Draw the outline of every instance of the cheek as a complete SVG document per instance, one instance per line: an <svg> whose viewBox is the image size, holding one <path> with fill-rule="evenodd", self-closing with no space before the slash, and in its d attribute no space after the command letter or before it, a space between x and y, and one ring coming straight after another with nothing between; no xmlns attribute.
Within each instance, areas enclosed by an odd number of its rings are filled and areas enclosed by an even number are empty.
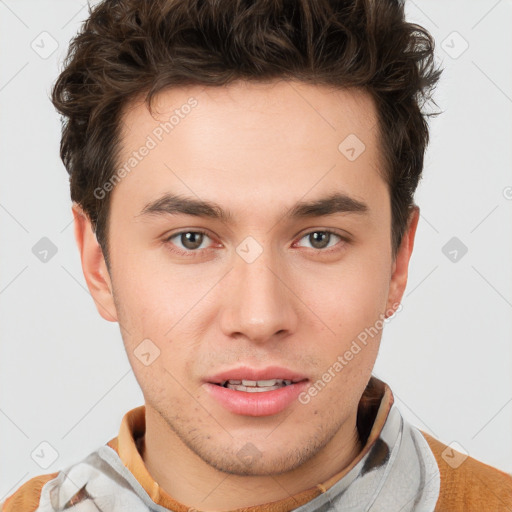
<svg viewBox="0 0 512 512"><path fill-rule="evenodd" d="M119 260L112 277L112 282L117 311L123 339L128 355L135 367L142 366L135 356L146 351L157 353L158 357L152 364L170 369L175 368L185 368L191 356L190 352L196 349L194 326L200 321L201 309L197 304L199 299L206 293L205 283L200 280L192 281L186 276L180 275L178 271L171 273L164 267L139 261L135 257L131 262L129 256L119 257ZM158 374L169 379L170 375ZM142 367L140 375L146 371Z"/></svg>
<svg viewBox="0 0 512 512"><path fill-rule="evenodd" d="M117 312L125 317L125 321L130 323L136 330L147 329L149 325L154 325L153 332L160 328L158 319L162 319L162 322L172 322L172 317L165 318L163 314L164 310L168 314L176 309L185 297L187 290L177 289L180 281L175 272L170 272L155 255L159 251L150 251L143 247L138 247L119 236L112 252L112 282L117 302L122 310ZM130 246L130 250L123 249Z"/></svg>
<svg viewBox="0 0 512 512"><path fill-rule="evenodd" d="M360 253L342 262L337 268L333 267L323 272L314 274L306 272L300 279L302 283L300 292L310 306L311 310L338 334L344 337L357 334L357 329L362 329L373 324L385 310L389 286L389 274L386 260Z"/></svg>

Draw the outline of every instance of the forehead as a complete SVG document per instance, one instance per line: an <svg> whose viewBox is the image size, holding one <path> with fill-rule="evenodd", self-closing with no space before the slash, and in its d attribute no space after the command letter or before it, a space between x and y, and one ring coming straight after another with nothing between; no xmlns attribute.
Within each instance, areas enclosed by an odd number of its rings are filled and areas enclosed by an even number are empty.
<svg viewBox="0 0 512 512"><path fill-rule="evenodd" d="M238 80L223 86L203 86L198 85L166 89L154 96L151 114L143 102L142 95L129 102L124 108L122 118L122 139L128 147L143 133L152 133L159 125L164 133L155 133L157 138L172 134L175 138L183 128L184 120L193 119L185 124L194 124L195 130L199 121L203 126L202 135L212 135L212 127L221 136L226 133L232 137L243 138L244 134L252 135L256 129L259 136L268 135L269 148L281 142L294 142L307 147L318 148L314 144L325 138L327 143L335 142L344 135L353 134L371 144L373 140L372 136L377 124L377 115L373 98L367 93L356 88L342 89L324 85L308 84L291 80L277 80L266 82L251 82Z"/></svg>
<svg viewBox="0 0 512 512"><path fill-rule="evenodd" d="M231 211L247 209L251 204L260 210L263 206L293 198L295 203L301 198L312 199L338 190L366 203L371 202L375 191L388 191L381 176L376 111L372 98L362 91L352 89L342 90L331 87L282 80L264 83L238 81L225 86L186 86L166 90L155 96L151 114L141 98L129 103L123 113L119 168L125 166L127 177L115 186L112 199L127 192L142 207L163 193L175 193L220 202L229 201ZM133 167L126 165L131 159Z"/></svg>

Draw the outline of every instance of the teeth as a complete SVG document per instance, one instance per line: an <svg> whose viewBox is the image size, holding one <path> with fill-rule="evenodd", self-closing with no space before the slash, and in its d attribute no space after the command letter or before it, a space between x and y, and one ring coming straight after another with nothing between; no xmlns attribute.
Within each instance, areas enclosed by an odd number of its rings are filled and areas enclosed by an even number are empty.
<svg viewBox="0 0 512 512"><path fill-rule="evenodd" d="M274 390L279 389L284 386L280 386L262 387L254 386L232 385L228 384L227 387L230 389L238 391L242 391L252 393L271 391Z"/></svg>
<svg viewBox="0 0 512 512"><path fill-rule="evenodd" d="M244 380L231 380L225 381L222 385L225 387L239 391L258 392L270 391L275 389L279 389L284 386L293 384L291 380L280 379L276 379L262 380L257 381L242 379Z"/></svg>
<svg viewBox="0 0 512 512"><path fill-rule="evenodd" d="M254 386L263 387L269 387L278 385L282 386L282 384L287 385L291 384L292 380L276 379L262 380L256 381L243 379L241 382L242 385L249 387L249 386L256 387ZM240 381L233 381L231 380L227 383L236 384L240 384Z"/></svg>

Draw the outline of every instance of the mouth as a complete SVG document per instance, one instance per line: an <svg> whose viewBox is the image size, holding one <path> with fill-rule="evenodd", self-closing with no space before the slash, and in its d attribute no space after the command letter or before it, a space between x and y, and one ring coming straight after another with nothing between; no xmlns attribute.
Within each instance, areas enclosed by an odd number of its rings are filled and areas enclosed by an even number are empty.
<svg viewBox="0 0 512 512"><path fill-rule="evenodd" d="M242 380L230 379L231 380L226 380L220 383L213 383L219 386L237 391L252 393L266 392L282 388L300 382L306 379L296 380L282 379L252 380L240 379Z"/></svg>
<svg viewBox="0 0 512 512"><path fill-rule="evenodd" d="M261 369L257 369L249 367L241 367L223 372L205 379L204 388L211 398L225 409L238 415L251 416L268 416L277 414L292 405L297 399L300 393L307 388L309 379L305 376L282 367L273 366Z"/></svg>

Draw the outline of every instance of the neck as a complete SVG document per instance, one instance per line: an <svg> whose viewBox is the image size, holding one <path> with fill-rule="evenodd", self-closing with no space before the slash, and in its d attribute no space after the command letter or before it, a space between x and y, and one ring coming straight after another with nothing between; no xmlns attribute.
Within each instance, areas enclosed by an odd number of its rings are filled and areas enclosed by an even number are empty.
<svg viewBox="0 0 512 512"><path fill-rule="evenodd" d="M205 462L185 445L157 412L146 404L146 431L141 446L141 455L148 471L161 488L175 500L184 505L206 511L215 510L230 510L257 505L288 498L327 480L347 468L363 449L356 426L356 414L344 423L335 435L316 455L294 470L280 474L264 476L243 476L221 472Z"/></svg>

